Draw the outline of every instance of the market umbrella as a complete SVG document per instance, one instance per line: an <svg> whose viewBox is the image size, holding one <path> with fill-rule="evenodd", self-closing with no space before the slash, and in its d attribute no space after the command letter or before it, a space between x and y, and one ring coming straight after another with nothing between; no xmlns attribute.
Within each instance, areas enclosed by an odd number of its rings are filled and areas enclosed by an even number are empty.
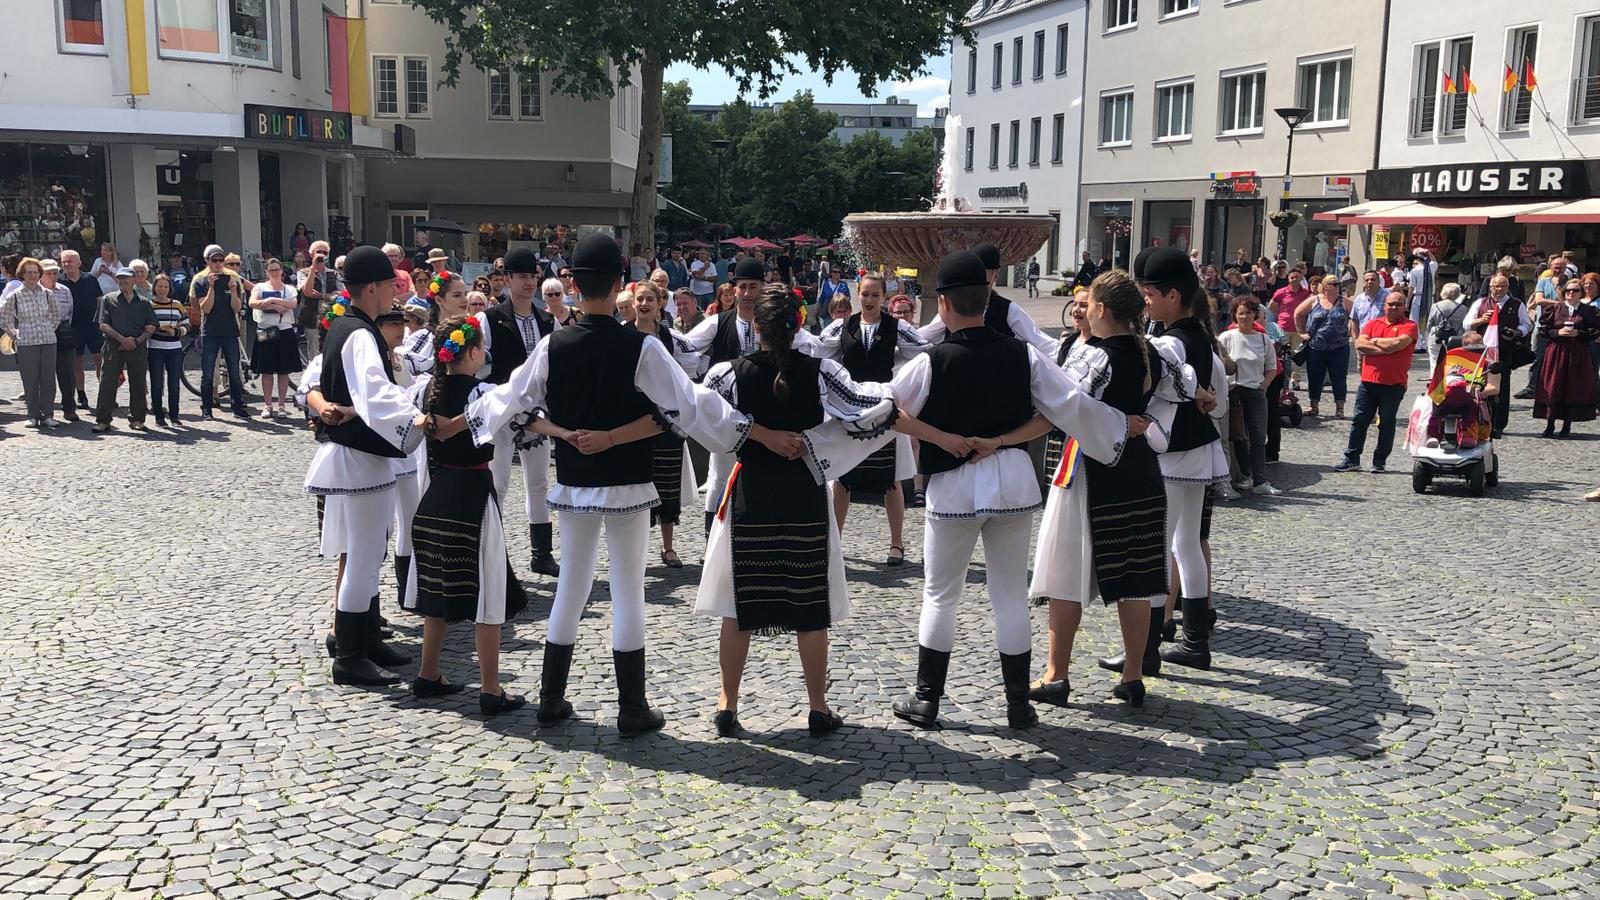
<svg viewBox="0 0 1600 900"><path fill-rule="evenodd" d="M425 220L416 224L415 228L432 232L440 232L460 234L470 233L468 229L454 220L439 218Z"/></svg>
<svg viewBox="0 0 1600 900"><path fill-rule="evenodd" d="M729 244L740 247L742 247L751 239L746 237L739 236L735 237L723 238L718 242L722 244Z"/></svg>
<svg viewBox="0 0 1600 900"><path fill-rule="evenodd" d="M800 234L783 239L783 243L798 245L821 244L825 242L821 239L807 234Z"/></svg>
<svg viewBox="0 0 1600 900"><path fill-rule="evenodd" d="M818 251L832 251L837 249L835 245L831 243L829 243L815 249Z"/></svg>
<svg viewBox="0 0 1600 900"><path fill-rule="evenodd" d="M779 245L760 238L752 238L744 245L745 249L774 250L782 249Z"/></svg>
<svg viewBox="0 0 1600 900"><path fill-rule="evenodd" d="M709 249L715 246L710 243L698 240L691 240L680 243L679 246L683 248L696 249Z"/></svg>

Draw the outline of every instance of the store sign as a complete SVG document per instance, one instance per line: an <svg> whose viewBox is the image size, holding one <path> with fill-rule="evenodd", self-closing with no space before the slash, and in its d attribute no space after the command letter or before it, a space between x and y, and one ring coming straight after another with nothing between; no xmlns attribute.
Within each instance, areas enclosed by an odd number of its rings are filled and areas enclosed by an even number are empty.
<svg viewBox="0 0 1600 900"><path fill-rule="evenodd" d="M1240 172L1213 173L1209 188L1210 192L1220 197L1256 197L1260 195L1261 182L1255 171L1242 171Z"/></svg>
<svg viewBox="0 0 1600 900"><path fill-rule="evenodd" d="M978 196L981 203L999 204L1010 202L1019 202L1026 203L1028 199L1028 189L1025 182L1014 185L987 187L979 187Z"/></svg>
<svg viewBox="0 0 1600 900"><path fill-rule="evenodd" d="M1443 252L1445 245L1445 236L1441 228L1434 225L1422 224L1414 227L1411 232L1409 239L1409 249L1414 252L1420 249L1425 249L1436 255Z"/></svg>
<svg viewBox="0 0 1600 900"><path fill-rule="evenodd" d="M346 146L351 145L352 129L350 113L296 108L245 104L244 108L245 138L308 144L326 144Z"/></svg>
<svg viewBox="0 0 1600 900"><path fill-rule="evenodd" d="M1323 192L1324 196L1350 197L1354 195L1354 178L1347 176L1324 176L1323 181Z"/></svg>
<svg viewBox="0 0 1600 900"><path fill-rule="evenodd" d="M177 165L157 165L156 170L156 178L159 192L163 194L178 194L181 190L183 180L181 167Z"/></svg>
<svg viewBox="0 0 1600 900"><path fill-rule="evenodd" d="M1463 199L1534 199L1580 197L1588 196L1589 181L1585 162L1577 160L1557 160L1541 162L1511 162L1371 170L1367 176L1368 195L1372 199L1395 200Z"/></svg>
<svg viewBox="0 0 1600 900"><path fill-rule="evenodd" d="M1387 225L1374 225L1372 233L1372 256L1373 260L1386 261L1390 259L1389 238Z"/></svg>

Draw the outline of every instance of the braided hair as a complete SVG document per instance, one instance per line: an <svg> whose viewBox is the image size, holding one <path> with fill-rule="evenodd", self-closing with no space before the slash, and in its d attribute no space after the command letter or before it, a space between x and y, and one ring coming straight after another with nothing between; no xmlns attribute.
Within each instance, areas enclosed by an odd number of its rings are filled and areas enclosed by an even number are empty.
<svg viewBox="0 0 1600 900"><path fill-rule="evenodd" d="M1142 391L1147 394L1153 387L1153 375L1150 366L1148 344L1140 324L1145 308L1145 300L1142 292L1130 274L1122 269L1112 269L1097 276L1090 285L1089 290L1092 300L1105 308L1114 321L1128 326L1138 342L1140 358L1145 368Z"/></svg>
<svg viewBox="0 0 1600 900"><path fill-rule="evenodd" d="M483 334L474 326L474 330L471 336L460 342L461 346L455 358L448 363L443 363L447 368L441 372L437 367L429 384L422 411L428 417L425 427L426 433L431 437L435 430L433 415L439 402L444 376L448 371L448 367L464 356L465 350L482 345ZM437 325L433 332L433 345L437 354L451 338L452 333L472 320L466 316L457 316Z"/></svg>
<svg viewBox="0 0 1600 900"><path fill-rule="evenodd" d="M770 284L765 286L754 310L754 320L762 341L773 355L778 369L773 384L773 393L778 400L786 402L789 397L789 388L784 374L789 365L793 340L800 326L801 309L794 295L783 284Z"/></svg>

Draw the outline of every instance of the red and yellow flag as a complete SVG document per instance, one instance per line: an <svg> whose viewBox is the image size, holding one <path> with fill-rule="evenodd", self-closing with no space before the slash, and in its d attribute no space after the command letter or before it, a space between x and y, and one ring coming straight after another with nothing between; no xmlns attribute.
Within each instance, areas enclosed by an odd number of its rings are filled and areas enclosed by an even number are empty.
<svg viewBox="0 0 1600 900"><path fill-rule="evenodd" d="M1461 89L1470 95L1474 95L1478 92L1475 83L1471 79L1469 71L1464 67L1461 72Z"/></svg>
<svg viewBox="0 0 1600 900"><path fill-rule="evenodd" d="M1537 87L1537 82L1531 59L1524 61L1524 67L1523 84L1525 88L1531 91Z"/></svg>
<svg viewBox="0 0 1600 900"><path fill-rule="evenodd" d="M1456 348L1448 351L1437 363L1428 390L1428 396L1434 404L1442 404L1445 399L1447 382L1453 377L1462 379L1470 385L1481 387L1485 384L1485 364L1483 351L1463 348Z"/></svg>
<svg viewBox="0 0 1600 900"><path fill-rule="evenodd" d="M725 519L731 500L735 483L742 469L742 463L735 463L731 471L725 486L724 492L717 509L717 520Z"/></svg>
<svg viewBox="0 0 1600 900"><path fill-rule="evenodd" d="M1447 72L1443 76L1442 94L1454 94L1458 93L1456 85Z"/></svg>
<svg viewBox="0 0 1600 900"><path fill-rule="evenodd" d="M1064 445L1061 458L1051 483L1053 487L1065 489L1069 488L1077 473L1081 456L1081 447L1075 438L1068 437Z"/></svg>
<svg viewBox="0 0 1600 900"><path fill-rule="evenodd" d="M1518 77L1516 73L1508 63L1505 67L1505 72L1503 80L1503 93L1509 93L1516 89L1518 82Z"/></svg>

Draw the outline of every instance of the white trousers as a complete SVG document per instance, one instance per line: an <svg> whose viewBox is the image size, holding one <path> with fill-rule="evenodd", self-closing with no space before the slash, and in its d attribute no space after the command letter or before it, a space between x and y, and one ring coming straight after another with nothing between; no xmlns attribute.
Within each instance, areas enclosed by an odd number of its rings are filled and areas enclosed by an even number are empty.
<svg viewBox="0 0 1600 900"><path fill-rule="evenodd" d="M422 481L424 474L419 471L415 476L398 479L395 486L394 554L398 557L409 557L413 555L412 546L412 525L423 491Z"/></svg>
<svg viewBox="0 0 1600 900"><path fill-rule="evenodd" d="M548 491L548 475L551 459L551 445L548 439L535 448L518 452L525 481L525 494L524 501L526 517L529 524L547 524L551 521L546 502ZM494 454L490 465L491 473L497 496L503 500L508 490L513 452L511 433L509 429L494 435Z"/></svg>
<svg viewBox="0 0 1600 900"><path fill-rule="evenodd" d="M1208 596L1209 573L1201 545L1200 533L1204 498L1209 485L1201 483L1166 481L1164 483L1167 502L1167 534L1169 547L1177 563L1176 577L1180 584L1180 598L1203 598Z"/></svg>
<svg viewBox="0 0 1600 900"><path fill-rule="evenodd" d="M395 491L387 489L362 494L330 495L326 496L320 552L327 557L345 556L345 569L338 595L337 605L340 612L366 612L379 592L380 572L387 548L388 530L395 515Z"/></svg>
<svg viewBox="0 0 1600 900"><path fill-rule="evenodd" d="M734 454L729 453L709 452L708 474L706 486L705 512L715 512L720 504L726 485L736 459Z"/></svg>
<svg viewBox="0 0 1600 900"><path fill-rule="evenodd" d="M618 515L562 514L559 522L562 553L562 563L555 597L548 621L547 642L564 645L575 644L579 623L594 584L602 527L609 557L609 586L612 620L612 646L615 651L628 652L642 649L645 643L644 588L645 555L649 537L649 511L645 510Z"/></svg>
<svg viewBox="0 0 1600 900"><path fill-rule="evenodd" d="M930 649L949 653L954 647L958 606L965 586L965 577L976 543L981 535L986 559L986 583L991 604L995 642L1000 653L1012 655L1031 650L1031 632L1027 595L1027 566L1032 514L1015 514L998 516L954 519L925 518L924 548L925 582L918 643Z"/></svg>

